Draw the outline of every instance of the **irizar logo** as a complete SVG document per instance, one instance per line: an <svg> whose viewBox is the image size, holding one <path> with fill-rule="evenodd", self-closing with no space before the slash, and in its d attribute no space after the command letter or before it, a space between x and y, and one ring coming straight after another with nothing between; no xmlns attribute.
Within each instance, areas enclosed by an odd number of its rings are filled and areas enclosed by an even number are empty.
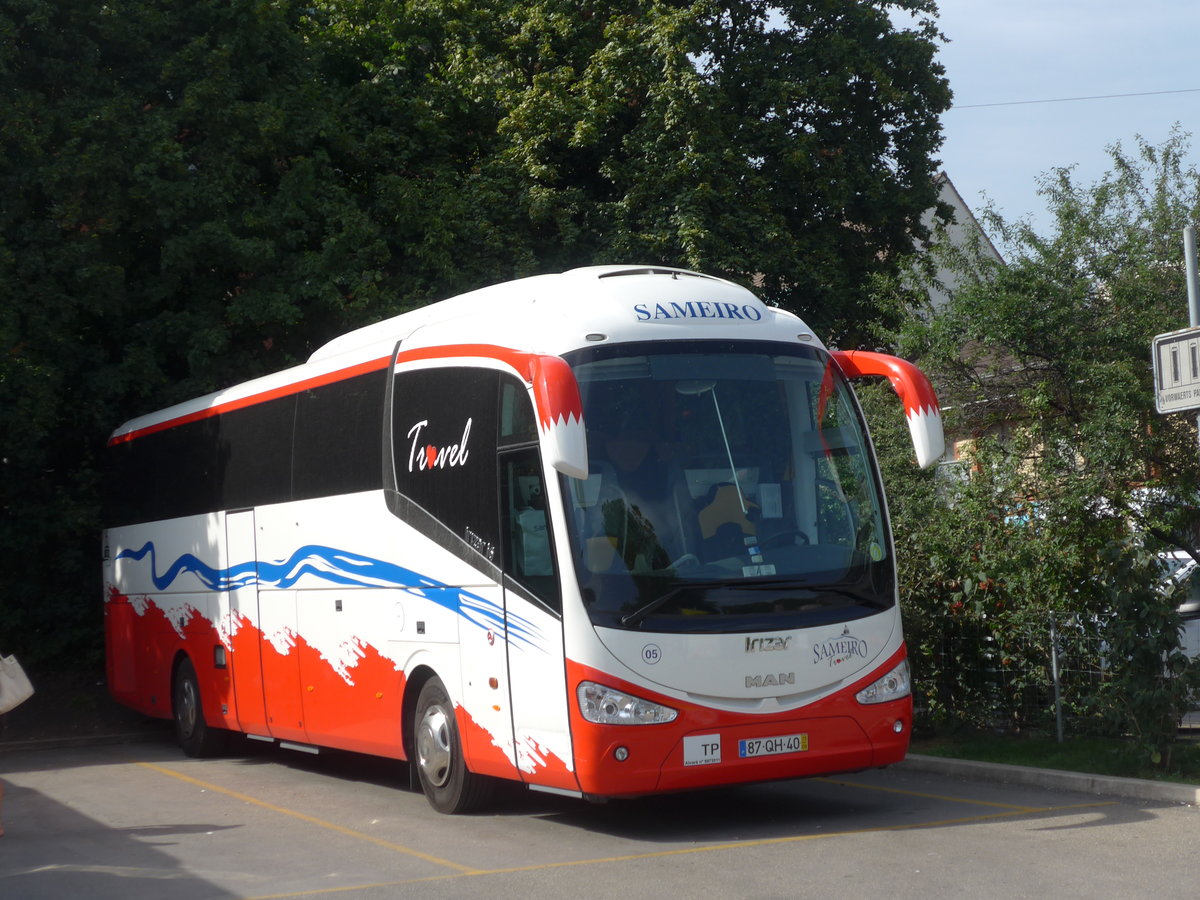
<svg viewBox="0 0 1200 900"><path fill-rule="evenodd" d="M778 651L784 651L788 649L792 636L784 637L747 637L745 640L745 652L748 653Z"/></svg>
<svg viewBox="0 0 1200 900"><path fill-rule="evenodd" d="M421 445L421 432L429 424L428 420L420 420L407 433L412 440L408 464L408 471L452 468L465 465L468 457L468 444L473 418L467 418L459 443L439 447L432 444Z"/></svg>

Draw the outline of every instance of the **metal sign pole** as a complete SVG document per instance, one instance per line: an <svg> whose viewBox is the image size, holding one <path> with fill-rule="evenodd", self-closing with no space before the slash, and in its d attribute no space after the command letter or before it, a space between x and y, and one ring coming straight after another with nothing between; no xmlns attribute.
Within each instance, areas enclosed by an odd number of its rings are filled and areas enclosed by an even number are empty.
<svg viewBox="0 0 1200 900"><path fill-rule="evenodd" d="M1200 280L1197 275L1196 239L1194 226L1190 225L1184 227L1184 240L1185 268L1188 298L1189 316L1189 324L1193 327L1200 325ZM1197 417L1198 440L1200 440L1200 413Z"/></svg>

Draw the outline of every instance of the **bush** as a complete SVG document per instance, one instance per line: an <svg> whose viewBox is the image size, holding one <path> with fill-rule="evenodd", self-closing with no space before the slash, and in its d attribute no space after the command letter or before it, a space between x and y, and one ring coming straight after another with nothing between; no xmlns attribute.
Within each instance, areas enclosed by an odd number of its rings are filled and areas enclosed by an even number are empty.
<svg viewBox="0 0 1200 900"><path fill-rule="evenodd" d="M1110 603L1109 615L1103 626L1108 672L1094 698L1098 711L1114 733L1131 735L1143 757L1166 770L1171 764L1171 750L1183 717L1200 697L1200 659L1191 659L1181 650L1182 621L1178 612L1178 590L1162 588L1162 571L1156 555L1141 547L1114 543L1106 553L1113 579L1106 585Z"/></svg>

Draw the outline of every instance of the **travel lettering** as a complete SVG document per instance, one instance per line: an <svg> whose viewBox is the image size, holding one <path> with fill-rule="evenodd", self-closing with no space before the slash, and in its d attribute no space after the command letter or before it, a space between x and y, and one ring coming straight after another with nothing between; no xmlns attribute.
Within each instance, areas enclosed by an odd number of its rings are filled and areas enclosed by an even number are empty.
<svg viewBox="0 0 1200 900"><path fill-rule="evenodd" d="M469 454L467 446L473 420L468 417L459 443L441 447L437 447L431 444L421 445L421 431L429 424L427 420L421 420L407 432L412 441L409 456L408 471L451 468L465 465Z"/></svg>

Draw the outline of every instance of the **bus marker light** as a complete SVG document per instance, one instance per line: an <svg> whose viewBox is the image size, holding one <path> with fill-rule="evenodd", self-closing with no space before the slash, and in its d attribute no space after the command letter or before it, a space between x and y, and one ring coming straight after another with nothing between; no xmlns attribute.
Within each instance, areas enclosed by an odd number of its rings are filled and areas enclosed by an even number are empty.
<svg viewBox="0 0 1200 900"><path fill-rule="evenodd" d="M898 734L902 733L904 729L904 725L903 721L898 719L893 723L893 728L894 733Z"/></svg>
<svg viewBox="0 0 1200 900"><path fill-rule="evenodd" d="M628 759L629 753L628 748L619 745L614 751L614 757L618 762L622 762Z"/></svg>

